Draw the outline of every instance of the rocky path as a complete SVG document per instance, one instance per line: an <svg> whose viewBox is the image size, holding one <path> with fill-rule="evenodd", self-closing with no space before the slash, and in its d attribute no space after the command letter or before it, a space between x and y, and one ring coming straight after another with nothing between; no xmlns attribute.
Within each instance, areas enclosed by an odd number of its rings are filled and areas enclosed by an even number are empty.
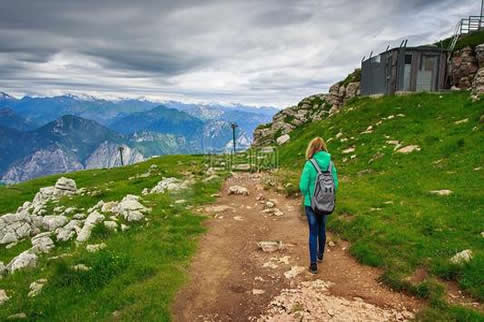
<svg viewBox="0 0 484 322"><path fill-rule="evenodd" d="M300 200L286 199L283 195L270 191L264 191L258 175L244 173L231 177L225 182L221 195L215 204L199 211L212 217L207 221L208 232L201 238L200 247L192 262L189 274L190 280L177 295L173 308L175 321L384 321L402 321L412 317L422 304L414 298L391 291L377 282L380 270L358 264L348 253L348 243L336 240L329 233L324 263L319 265L319 273L315 275L308 272L307 222L301 214ZM282 241L282 248L271 252L263 251L258 245L259 241ZM246 187L248 195L242 190L232 186Z"/></svg>

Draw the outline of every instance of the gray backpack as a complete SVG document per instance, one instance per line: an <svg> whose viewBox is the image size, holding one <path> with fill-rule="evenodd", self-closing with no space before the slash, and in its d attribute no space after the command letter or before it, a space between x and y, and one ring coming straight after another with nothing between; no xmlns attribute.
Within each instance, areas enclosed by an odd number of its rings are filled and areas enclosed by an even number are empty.
<svg viewBox="0 0 484 322"><path fill-rule="evenodd" d="M311 199L311 207L316 214L320 214L329 215L334 211L335 207L335 187L332 172L333 163L330 161L327 171L322 172L315 159L310 159L310 161L317 171L314 193Z"/></svg>

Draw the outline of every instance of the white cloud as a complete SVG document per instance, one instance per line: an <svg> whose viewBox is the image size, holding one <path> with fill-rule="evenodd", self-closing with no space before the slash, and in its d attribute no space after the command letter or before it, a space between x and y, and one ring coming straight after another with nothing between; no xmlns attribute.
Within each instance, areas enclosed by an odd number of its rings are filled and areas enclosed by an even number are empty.
<svg viewBox="0 0 484 322"><path fill-rule="evenodd" d="M313 0L291 1L287 0L207 1L94 1L62 1L48 0L35 2L19 0L0 4L0 89L18 95L28 94L51 95L69 92L79 92L108 97L134 97L143 96L159 99L175 99L193 102L238 102L247 104L287 106L295 103L305 96L326 91L331 84L341 79L359 65L360 59L372 50L376 53L383 51L388 44L395 46L403 39L409 39L409 46L436 41L448 35L459 17L479 12L479 6L472 0L453 1L447 0L398 0L333 1Z"/></svg>

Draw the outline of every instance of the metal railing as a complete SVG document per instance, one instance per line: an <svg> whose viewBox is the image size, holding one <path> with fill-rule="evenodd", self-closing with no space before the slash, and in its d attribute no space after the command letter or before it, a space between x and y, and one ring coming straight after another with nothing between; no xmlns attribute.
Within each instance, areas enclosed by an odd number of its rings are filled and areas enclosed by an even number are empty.
<svg viewBox="0 0 484 322"><path fill-rule="evenodd" d="M484 21L484 17L482 16L470 16L466 18L462 18L460 22L460 33L462 34L466 34L471 32L480 30L484 25L483 26Z"/></svg>
<svg viewBox="0 0 484 322"><path fill-rule="evenodd" d="M462 18L456 25L454 33L452 37L452 40L448 48L450 52L453 51L458 40L461 35L466 34L484 29L484 16L470 16L466 18Z"/></svg>

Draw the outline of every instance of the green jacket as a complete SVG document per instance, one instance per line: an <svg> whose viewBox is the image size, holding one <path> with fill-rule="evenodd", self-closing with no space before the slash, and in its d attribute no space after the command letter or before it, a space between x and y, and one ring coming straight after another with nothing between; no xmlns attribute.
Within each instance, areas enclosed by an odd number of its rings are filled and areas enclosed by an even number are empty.
<svg viewBox="0 0 484 322"><path fill-rule="evenodd" d="M300 180L299 187L304 196L304 206L311 206L311 198L314 192L317 171L309 160L305 163ZM323 151L318 151L320 152L315 153L313 157L316 161L322 171L325 171L328 167L332 156L328 153ZM338 188L338 182L337 173L336 169L333 163L332 174L334 180L335 188L336 192Z"/></svg>

